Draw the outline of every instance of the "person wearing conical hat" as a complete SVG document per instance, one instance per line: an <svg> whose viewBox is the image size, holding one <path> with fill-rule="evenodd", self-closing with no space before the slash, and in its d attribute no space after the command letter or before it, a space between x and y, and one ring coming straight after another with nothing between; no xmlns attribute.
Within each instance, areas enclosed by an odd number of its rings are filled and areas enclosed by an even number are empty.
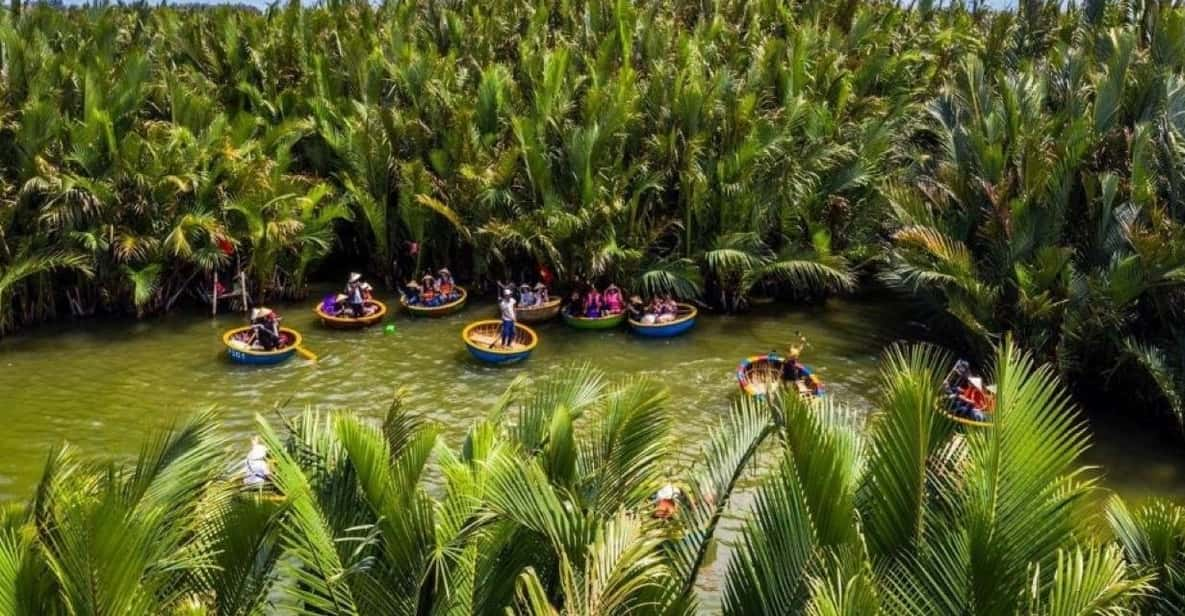
<svg viewBox="0 0 1185 616"><path fill-rule="evenodd" d="M534 293L529 285L524 283L519 286L519 302L523 308L529 308L535 305L536 300Z"/></svg>
<svg viewBox="0 0 1185 616"><path fill-rule="evenodd" d="M346 302L348 311L353 318L359 318L365 315L365 300L362 279L362 274L353 271L349 276L345 291L347 298Z"/></svg>
<svg viewBox="0 0 1185 616"><path fill-rule="evenodd" d="M419 304L421 300L421 286L413 280L405 285L403 291L406 303L410 306Z"/></svg>
<svg viewBox="0 0 1185 616"><path fill-rule="evenodd" d="M257 345L267 351L278 349L281 343L281 335L279 329L279 318L273 310L265 307L257 307L250 312L251 334L247 344Z"/></svg>
<svg viewBox="0 0 1185 616"><path fill-rule="evenodd" d="M420 280L422 286L420 295L422 304L431 307L441 304L441 298L439 292L439 282L432 276L431 272L426 271Z"/></svg>
<svg viewBox="0 0 1185 616"><path fill-rule="evenodd" d="M534 289L537 304L545 304L550 300L547 285L540 281L535 284Z"/></svg>
<svg viewBox="0 0 1185 616"><path fill-rule="evenodd" d="M681 490L677 487L671 484L667 484L658 490L654 497L655 507L652 517L659 519L668 519L674 516L678 509L678 501L681 496Z"/></svg>
<svg viewBox="0 0 1185 616"><path fill-rule="evenodd" d="M244 485L251 487L262 486L270 480L270 468L267 461L267 449L260 441L256 435L251 440L251 445L244 462Z"/></svg>
<svg viewBox="0 0 1185 616"><path fill-rule="evenodd" d="M437 273L437 278L439 290L445 301L451 300L455 292L455 284L451 272L446 268L441 268Z"/></svg>

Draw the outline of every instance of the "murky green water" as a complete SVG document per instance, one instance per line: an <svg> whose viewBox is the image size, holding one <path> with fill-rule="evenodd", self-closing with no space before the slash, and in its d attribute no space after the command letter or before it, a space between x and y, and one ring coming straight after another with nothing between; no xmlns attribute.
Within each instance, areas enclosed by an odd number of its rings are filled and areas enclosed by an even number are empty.
<svg viewBox="0 0 1185 616"><path fill-rule="evenodd" d="M316 365L297 359L276 367L239 367L225 361L219 333L241 322L241 314L223 316L179 315L143 322L124 320L48 326L32 333L0 341L0 501L25 497L35 482L50 445L66 440L86 455L133 454L146 435L197 409L217 404L229 430L248 432L256 412L268 414L275 404L287 402L292 410L308 404L380 415L397 386L407 386L410 407L426 412L448 428L446 436L458 442L465 429L486 410L514 376L542 377L573 361L586 361L604 370L613 379L642 373L665 383L682 418L677 427L691 443L702 437L737 394L732 372L740 357L784 346L798 329L812 342L805 359L822 373L831 395L858 409L870 408L869 394L876 386L875 362L885 345L906 334L907 317L900 307L882 302L830 301L825 308L768 307L739 317L701 316L695 331L672 340L640 339L626 330L591 332L570 330L558 321L538 326L542 341L529 361L516 367L490 367L471 360L458 337L464 323L493 314L492 304L472 305L460 314L434 321L395 315L396 333L388 336L380 327L358 332L334 332L319 327L307 305L282 308L286 325L303 331L307 347L322 357ZM1089 460L1108 471L1107 483L1130 497L1156 493L1185 497L1185 470L1177 452L1156 437L1110 425L1096 432L1096 445Z"/></svg>

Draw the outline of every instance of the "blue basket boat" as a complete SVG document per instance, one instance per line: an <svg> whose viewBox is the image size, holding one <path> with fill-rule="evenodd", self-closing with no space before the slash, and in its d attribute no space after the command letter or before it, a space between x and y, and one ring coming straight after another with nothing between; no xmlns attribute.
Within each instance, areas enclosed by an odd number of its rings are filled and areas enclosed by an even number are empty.
<svg viewBox="0 0 1185 616"><path fill-rule="evenodd" d="M515 335L513 343L509 348L497 345L491 348L491 344L501 340L501 320L482 320L470 324L462 331L462 339L471 355L481 361L493 364L507 364L521 361L529 357L538 342L538 335L531 328L515 322Z"/></svg>
<svg viewBox="0 0 1185 616"><path fill-rule="evenodd" d="M249 348L245 345L251 334L251 327L247 326L230 330L224 333L222 337L223 342L227 349L227 355L232 362L247 365L269 365L282 363L290 359L301 350L302 336L298 331L288 328L280 328L282 347L275 350L269 351Z"/></svg>
<svg viewBox="0 0 1185 616"><path fill-rule="evenodd" d="M644 337L665 338L681 335L691 329L695 324L698 312L694 306L680 303L675 320L659 323L645 323L629 318L629 325L635 333Z"/></svg>

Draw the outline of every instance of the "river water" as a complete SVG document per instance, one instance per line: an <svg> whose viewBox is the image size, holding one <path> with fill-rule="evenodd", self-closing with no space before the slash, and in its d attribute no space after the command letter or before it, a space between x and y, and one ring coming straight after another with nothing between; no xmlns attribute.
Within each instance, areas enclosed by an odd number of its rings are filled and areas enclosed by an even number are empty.
<svg viewBox="0 0 1185 616"><path fill-rule="evenodd" d="M737 395L733 372L740 357L784 347L800 329L812 344L803 358L820 372L832 396L858 410L870 410L877 382L876 361L886 345L909 334L908 316L901 305L879 301L831 300L824 306L805 308L767 306L741 316L701 316L695 329L683 337L667 340L641 339L624 329L606 332L575 331L557 321L536 327L542 340L529 361L514 367L491 367L473 361L464 349L459 334L465 323L494 314L491 303L480 303L444 319L412 319L401 313L387 319L397 330L388 334L380 327L354 333L321 329L307 305L281 308L286 325L303 331L306 347L322 357L316 364L297 359L275 367L234 366L225 360L219 333L242 322L241 314L211 317L190 313L143 321L119 320L53 325L0 341L0 501L27 497L51 445L65 440L86 455L133 455L147 435L187 414L212 405L220 408L227 430L249 432L255 413L270 414L275 405L284 403L293 411L307 405L381 415L396 388L406 385L409 407L427 414L445 426L450 444L457 444L472 421L482 416L514 376L545 377L570 362L583 361L603 369L612 380L642 374L666 383L680 418L678 429L691 446L703 437ZM1096 444L1087 461L1103 468L1106 485L1134 499L1156 493L1185 499L1185 464L1164 435L1109 421L1095 435Z"/></svg>

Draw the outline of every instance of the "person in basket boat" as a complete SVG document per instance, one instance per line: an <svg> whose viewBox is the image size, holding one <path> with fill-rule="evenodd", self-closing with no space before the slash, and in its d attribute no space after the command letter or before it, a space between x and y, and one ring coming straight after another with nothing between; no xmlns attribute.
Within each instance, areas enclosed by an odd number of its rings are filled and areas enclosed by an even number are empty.
<svg viewBox="0 0 1185 616"><path fill-rule="evenodd" d="M625 310L623 295L620 289L614 284L610 284L605 291L603 297L603 311L607 314L619 314Z"/></svg>
<svg viewBox="0 0 1185 616"><path fill-rule="evenodd" d="M952 372L952 377L947 379L947 387L948 405L956 416L979 422L987 422L991 420L987 413L993 401L984 384L982 378L971 375L970 366L966 360L958 360Z"/></svg>
<svg viewBox="0 0 1185 616"><path fill-rule="evenodd" d="M659 309L656 321L659 323L664 323L676 320L678 312L678 305L670 294L666 294L659 302Z"/></svg>
<svg viewBox="0 0 1185 616"><path fill-rule="evenodd" d="M251 332L247 344L268 351L276 350L280 347L282 340L279 328L279 317L274 310L264 307L259 307L252 311L250 320Z"/></svg>
<svg viewBox="0 0 1185 616"><path fill-rule="evenodd" d="M508 288L503 289L503 296L499 302L499 307L501 322L501 327L500 336L498 340L490 344L490 348L494 347L496 343L500 343L504 347L508 348L512 346L515 338L515 326L516 316L515 309L516 301L512 290Z"/></svg>
<svg viewBox="0 0 1185 616"><path fill-rule="evenodd" d="M518 303L521 308L530 308L535 305L536 301L534 293L530 285L524 283L519 286L519 296Z"/></svg>
<svg viewBox="0 0 1185 616"><path fill-rule="evenodd" d="M430 272L426 272L421 280L420 301L421 305L428 307L434 307L444 303L441 296L438 282Z"/></svg>
<svg viewBox="0 0 1185 616"><path fill-rule="evenodd" d="M540 306L545 304L550 301L548 286L541 281L535 284L534 288L536 305Z"/></svg>
<svg viewBox="0 0 1185 616"><path fill-rule="evenodd" d="M406 303L410 306L418 305L420 303L421 287L417 282L413 281L406 284L402 290Z"/></svg>
<svg viewBox="0 0 1185 616"><path fill-rule="evenodd" d="M646 306L641 297L634 295L629 298L626 309L630 319L639 322L644 322L646 315Z"/></svg>
<svg viewBox="0 0 1185 616"><path fill-rule="evenodd" d="M361 273L350 273L345 291L347 297L345 315L354 318L359 318L365 315L365 293Z"/></svg>
<svg viewBox="0 0 1185 616"><path fill-rule="evenodd" d="M244 461L244 485L248 487L261 487L267 484L271 478L270 466L267 461L268 450L261 442L258 436L251 438L251 445L248 453Z"/></svg>
<svg viewBox="0 0 1185 616"><path fill-rule="evenodd" d="M665 520L671 518L677 513L679 505L679 499L681 495L681 490L673 485L669 484L659 489L652 499L654 506L652 518Z"/></svg>
<svg viewBox="0 0 1185 616"><path fill-rule="evenodd" d="M583 313L586 318L598 318L602 316L602 297L595 285L591 285L588 291L584 296Z"/></svg>
<svg viewBox="0 0 1185 616"><path fill-rule="evenodd" d="M445 303L455 300L459 294L453 277L450 271L446 268L441 268L437 274L438 289L442 299Z"/></svg>

